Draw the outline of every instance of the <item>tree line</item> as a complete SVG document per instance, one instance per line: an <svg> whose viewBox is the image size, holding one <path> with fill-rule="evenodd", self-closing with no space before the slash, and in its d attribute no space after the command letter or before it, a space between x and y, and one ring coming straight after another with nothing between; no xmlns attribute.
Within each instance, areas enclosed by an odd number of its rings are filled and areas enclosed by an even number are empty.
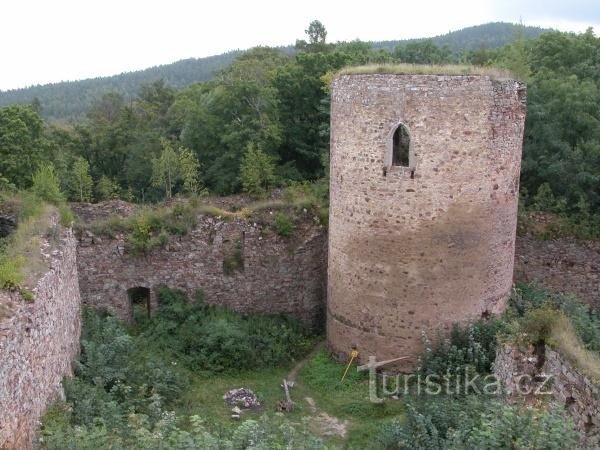
<svg viewBox="0 0 600 450"><path fill-rule="evenodd" d="M12 104L29 104L34 102L40 106L43 118L64 122L84 119L93 102L105 92L116 92L124 96L127 102L130 98L136 98L142 85L151 83L162 78L168 85L181 89L195 83L207 81L213 78L215 74L230 65L241 52L237 50L222 54L201 58L191 58L138 71L123 73L117 75L76 81L59 82L0 92L0 107ZM446 46L455 53L481 48L495 48L500 47L512 41L517 25L499 22L469 27L432 38L433 42L439 46ZM373 48L393 51L396 46L419 41L424 39L414 39L402 41L381 41L372 43ZM522 31L525 38L535 38L546 30L537 27L523 26ZM292 45L279 48L283 53L291 55L297 50Z"/></svg>
<svg viewBox="0 0 600 450"><path fill-rule="evenodd" d="M245 191L258 194L273 186L321 178L326 175L329 145L329 83L333 73L345 66L397 62L434 64L459 63L508 68L528 84L528 102L521 183L524 206L570 216L581 223L600 224L600 42L591 29L580 34L551 31L529 41L518 35L509 45L496 49L479 48L458 54L429 40L399 45L391 52L361 41L333 44L327 43L325 27L317 20L308 27L306 40L297 41L293 55L274 48L259 47L239 54L231 65L219 72L214 79L178 90L161 80L143 86L135 99L127 99L117 93L107 93L95 101L83 122L68 126L46 123L41 119L38 104L0 108L0 181L5 189L30 187L32 173L43 161L52 163L65 191L71 200L100 200L116 197L143 202L157 201L178 193L212 193L222 195Z"/></svg>

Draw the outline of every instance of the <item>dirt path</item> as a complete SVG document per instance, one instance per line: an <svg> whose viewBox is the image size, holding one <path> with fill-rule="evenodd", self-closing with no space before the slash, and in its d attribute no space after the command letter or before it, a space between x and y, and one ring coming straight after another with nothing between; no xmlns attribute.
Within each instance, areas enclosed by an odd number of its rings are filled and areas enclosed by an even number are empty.
<svg viewBox="0 0 600 450"><path fill-rule="evenodd" d="M313 349L313 350L295 365L290 371L287 376L287 381L291 381L295 382L298 374L301 369L325 346L325 341L320 341Z"/></svg>
<svg viewBox="0 0 600 450"><path fill-rule="evenodd" d="M342 438L346 437L348 427L350 423L348 420L343 420L330 415L325 412L321 411L315 401L312 397L305 397L304 402L306 403L311 414L310 419L312 427L319 435L326 436L337 436ZM286 380L295 384L297 383L297 377L301 369L325 346L325 342L323 341L317 344L310 353L293 367L288 374Z"/></svg>

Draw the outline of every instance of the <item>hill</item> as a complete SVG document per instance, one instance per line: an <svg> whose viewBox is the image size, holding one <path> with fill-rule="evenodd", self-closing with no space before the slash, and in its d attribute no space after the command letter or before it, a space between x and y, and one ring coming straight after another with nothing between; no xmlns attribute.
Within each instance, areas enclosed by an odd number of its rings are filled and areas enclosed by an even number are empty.
<svg viewBox="0 0 600 450"><path fill-rule="evenodd" d="M522 31L524 39L532 39L549 30L538 27L528 26L522 26L514 24L502 22L495 22L469 27L430 38L437 46L448 46L451 51L456 52L468 50L475 50L481 48L491 49L500 47L509 43L515 38L517 31ZM405 40L373 42L373 47L392 50L397 46L422 41L429 38L418 38Z"/></svg>
<svg viewBox="0 0 600 450"><path fill-rule="evenodd" d="M142 85L162 78L170 85L179 88L198 82L206 81L212 78L216 72L228 66L242 51L238 50L204 58L191 58L138 71L123 73L117 75L76 81L67 81L0 92L0 107L11 104L26 104L38 99L40 103L43 116L50 119L62 121L82 118L88 110L93 101L106 92L117 92L127 97L135 97ZM454 52L476 49L481 47L496 48L507 44L514 38L518 25L498 22L469 27L432 38L434 43L441 46L446 45ZM373 47L392 50L398 45L421 41L427 38L372 42ZM547 30L536 27L523 27L524 38L535 38ZM293 52L293 47L289 46L281 49L287 53Z"/></svg>

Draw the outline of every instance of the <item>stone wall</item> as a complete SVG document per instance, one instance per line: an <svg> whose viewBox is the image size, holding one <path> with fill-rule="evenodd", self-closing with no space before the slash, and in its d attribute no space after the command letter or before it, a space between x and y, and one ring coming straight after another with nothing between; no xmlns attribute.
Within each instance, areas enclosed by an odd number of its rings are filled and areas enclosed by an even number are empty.
<svg viewBox="0 0 600 450"><path fill-rule="evenodd" d="M600 308L600 242L588 241L579 241L571 239L564 239L541 240L529 235L517 237L514 279L518 281L536 283L545 288L559 292L572 292L585 302L596 308Z"/></svg>
<svg viewBox="0 0 600 450"><path fill-rule="evenodd" d="M321 227L314 226L309 219L297 224L292 237L280 237L270 228L264 224L242 219L225 220L199 215L198 225L184 236L171 236L166 246L155 249L145 256L133 256L126 251L126 239L123 235L113 239L96 236L85 232L79 237L78 264L82 302L110 310L125 320L132 318L132 306L126 290L136 287L150 288L151 306L156 307L156 288L161 285L183 290L192 298L196 290L202 289L206 303L225 306L242 313L281 313L295 317L310 325L317 325L323 315L325 299L327 232ZM241 266L229 271L224 267L225 260L241 261Z"/></svg>
<svg viewBox="0 0 600 450"><path fill-rule="evenodd" d="M71 361L78 354L81 323L80 314L80 300L76 262L76 241L70 229L61 236L60 245L45 255L50 268L39 280L33 290L35 298L33 302L26 302L16 293L0 292L0 305L4 313L0 318L0 448L15 449L27 449L35 447L36 435L40 419L46 408L54 399L62 396L61 379L71 374ZM45 249L53 248L46 244Z"/></svg>
<svg viewBox="0 0 600 450"><path fill-rule="evenodd" d="M400 369L411 370L423 347L421 333L423 329L431 334L456 322L503 310L512 285L519 177L525 109L525 86L513 80L495 80L485 76L452 76L373 74L369 75L343 75L334 81L332 89L328 309L328 341L333 352L343 358L355 346L364 361L372 354L379 360L408 356ZM410 134L410 167L389 166L393 132L401 122Z"/></svg>
<svg viewBox="0 0 600 450"><path fill-rule="evenodd" d="M539 356L535 355L533 351L525 352L512 345L504 345L499 348L494 365L494 373L498 378L510 401L518 401L519 383L523 389L523 379L518 379L522 375L528 375L534 389L538 386L534 383L540 383L549 376L549 380L542 389L551 391L551 403L561 408L565 408L573 419L577 429L581 435L580 445L583 449L600 444L600 389L582 374L556 351L547 346L543 353L544 357L543 364L539 364Z"/></svg>

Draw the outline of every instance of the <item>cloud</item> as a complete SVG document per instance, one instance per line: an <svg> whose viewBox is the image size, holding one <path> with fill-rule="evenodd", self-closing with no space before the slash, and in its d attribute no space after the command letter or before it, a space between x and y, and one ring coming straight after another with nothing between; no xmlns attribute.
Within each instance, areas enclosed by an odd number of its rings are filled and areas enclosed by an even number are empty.
<svg viewBox="0 0 600 450"><path fill-rule="evenodd" d="M545 22L552 21L586 23L592 26L600 23L600 6L597 0L574 0L570 1L560 0L494 0L491 6L493 13L501 17L514 18L522 18L524 22L541 21Z"/></svg>

